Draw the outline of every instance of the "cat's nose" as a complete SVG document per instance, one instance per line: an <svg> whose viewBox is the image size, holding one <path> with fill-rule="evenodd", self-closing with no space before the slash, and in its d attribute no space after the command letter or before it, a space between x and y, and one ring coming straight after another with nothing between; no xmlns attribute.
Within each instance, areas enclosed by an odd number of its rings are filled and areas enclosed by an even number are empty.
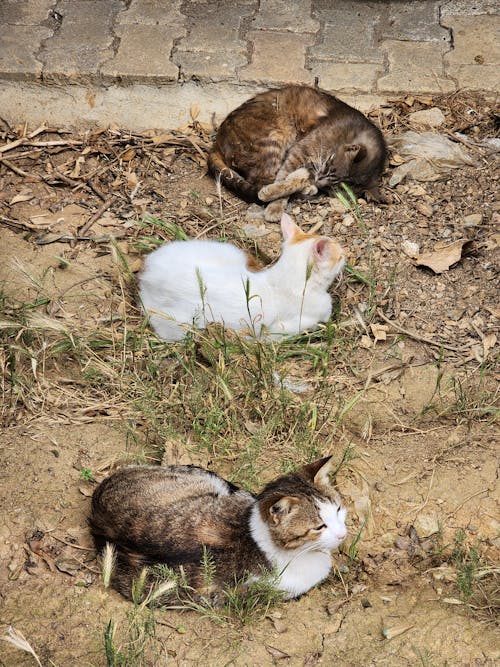
<svg viewBox="0 0 500 667"><path fill-rule="evenodd" d="M342 529L339 529L337 532L337 538L342 541L343 540L346 538L348 532L346 527Z"/></svg>

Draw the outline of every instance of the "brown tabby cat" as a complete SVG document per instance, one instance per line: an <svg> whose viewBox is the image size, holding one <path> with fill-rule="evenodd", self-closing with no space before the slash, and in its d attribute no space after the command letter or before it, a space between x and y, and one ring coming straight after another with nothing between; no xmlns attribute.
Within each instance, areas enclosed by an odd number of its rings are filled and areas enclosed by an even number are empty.
<svg viewBox="0 0 500 667"><path fill-rule="evenodd" d="M138 466L123 468L103 481L94 492L89 523L97 547L101 548L108 542L114 544L117 551L117 563L112 581L115 588L130 599L132 584L144 567L161 563L173 568L182 565L189 585L204 595L217 595L225 586L275 574L274 584L288 599L300 595L324 579L331 569L330 552L342 542L346 535L345 519L346 513L328 477L332 457L326 457L269 483L258 496L254 496L207 470L193 466ZM208 550L215 565L215 574L208 591L206 577L202 565L204 550ZM148 578L145 590L155 582Z"/></svg>
<svg viewBox="0 0 500 667"><path fill-rule="evenodd" d="M267 220L276 221L280 219L289 195L299 193L303 196L311 196L322 190L329 190L342 181L375 200L380 200L379 183L387 152L385 142L379 129L360 112L325 91L301 85L292 85L258 94L230 113L220 126L208 157L210 172L243 199L252 202L271 202L264 213Z"/></svg>

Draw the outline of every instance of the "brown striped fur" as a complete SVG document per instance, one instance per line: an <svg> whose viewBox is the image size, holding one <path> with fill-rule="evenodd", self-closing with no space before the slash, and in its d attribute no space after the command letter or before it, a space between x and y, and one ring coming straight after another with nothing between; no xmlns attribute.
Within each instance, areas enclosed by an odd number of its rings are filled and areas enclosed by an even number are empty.
<svg viewBox="0 0 500 667"><path fill-rule="evenodd" d="M380 130L360 112L325 91L301 85L291 85L258 94L230 113L220 126L208 157L208 165L212 174L244 200L258 202L286 199L291 194L314 195L319 190L327 191L342 181L374 199L380 198L378 187L386 156L386 146ZM273 219L279 219L286 201L271 207Z"/></svg>
<svg viewBox="0 0 500 667"><path fill-rule="evenodd" d="M316 542L319 538L316 526L321 522L315 501L332 499L335 493L328 479L331 457L326 457L269 483L258 496L254 496L207 470L193 466L133 466L120 469L102 482L93 493L89 523L96 546L100 549L108 542L115 546L117 558L111 584L125 596L130 599L133 581L137 580L143 568L157 564L183 568L188 584L199 591L204 591L206 580L201 564L205 548L209 551L216 565L213 592L250 576L258 576L270 568L270 563L253 538L249 527L251 510L257 505L264 521L269 523L273 541L285 549ZM148 575L144 591L145 595L155 580ZM289 503L294 503L294 513L280 512Z"/></svg>

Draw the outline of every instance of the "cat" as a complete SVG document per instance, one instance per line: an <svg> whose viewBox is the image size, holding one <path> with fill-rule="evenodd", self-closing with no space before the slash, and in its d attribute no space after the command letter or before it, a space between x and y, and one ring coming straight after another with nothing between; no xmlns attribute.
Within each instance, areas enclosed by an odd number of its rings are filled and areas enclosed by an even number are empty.
<svg viewBox="0 0 500 667"><path fill-rule="evenodd" d="M188 327L203 328L210 322L219 322L232 329L265 336L280 336L296 334L328 320L331 314L332 304L328 288L341 272L345 261L344 250L334 241L326 237L304 233L285 212L281 220L283 239L282 253L275 265L256 271L251 260L242 250L230 244L206 240L175 241L158 248L146 258L143 271L139 278L141 300L155 331L161 338L171 341L183 339Z"/></svg>
<svg viewBox="0 0 500 667"><path fill-rule="evenodd" d="M387 153L386 145L381 131L360 112L325 91L303 85L291 85L278 89L273 89L256 95L231 112L221 124L208 156L208 170L225 185L247 202L271 202L264 213L268 221L278 221L285 208L288 196L297 193L303 196L311 196L318 192L331 190L342 181L374 200L382 201L379 184Z"/></svg>
<svg viewBox="0 0 500 667"><path fill-rule="evenodd" d="M339 546L346 537L346 511L329 477L333 457L328 456L269 482L257 497L205 469L188 465L124 467L106 479L94 490L89 524L96 546L99 550L108 542L115 546L117 557L111 584L127 598L131 598L132 584L145 567L163 564L171 568L182 566L187 584L201 594L217 599L224 587L272 577L273 585L287 599L299 596L326 578L331 570L331 551ZM207 552L216 567L209 583L202 562ZM144 591L154 584L154 573L149 571Z"/></svg>

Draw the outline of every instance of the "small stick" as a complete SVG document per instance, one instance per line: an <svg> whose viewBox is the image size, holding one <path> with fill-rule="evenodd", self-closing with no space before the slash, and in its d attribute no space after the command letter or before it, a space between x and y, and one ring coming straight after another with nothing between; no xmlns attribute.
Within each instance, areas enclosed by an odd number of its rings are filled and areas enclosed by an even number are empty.
<svg viewBox="0 0 500 667"><path fill-rule="evenodd" d="M83 141L73 140L66 141L62 140L47 141L33 142L24 140L22 144L35 147L42 147L65 146L79 146L83 144Z"/></svg>
<svg viewBox="0 0 500 667"><path fill-rule="evenodd" d="M1 159L1 164L5 165L8 168L17 174L24 177L28 176L28 173L16 166L11 162L8 160L4 158Z"/></svg>
<svg viewBox="0 0 500 667"><path fill-rule="evenodd" d="M65 540L55 535L52 535L53 538L63 543L68 546L73 547L71 548L87 551L96 551L96 549L94 548L89 548L78 545Z"/></svg>
<svg viewBox="0 0 500 667"><path fill-rule="evenodd" d="M479 495L487 492L490 491L490 488L486 488L484 489L476 492L467 497L464 501L459 504L453 511L449 513L448 518L452 517L454 515L470 500L475 497Z"/></svg>
<svg viewBox="0 0 500 667"><path fill-rule="evenodd" d="M109 209L114 202L116 197L117 196L113 195L105 201L102 205L91 217L83 226L79 228L78 233L79 236L84 236L95 222L100 218L105 211Z"/></svg>
<svg viewBox="0 0 500 667"><path fill-rule="evenodd" d="M27 142L27 140L31 139L35 137L39 134L47 130L47 125L44 124L26 136L12 142L1 147L0 148L0 153L2 153L13 149L14 148Z"/></svg>
<svg viewBox="0 0 500 667"><path fill-rule="evenodd" d="M467 349L469 349L470 345L468 345L461 347L454 346L439 342L427 337L421 336L413 332L403 328L396 324L392 321L387 318L378 308L376 313L387 323L400 333L407 335L411 338L415 340L446 349L456 352L461 352Z"/></svg>

